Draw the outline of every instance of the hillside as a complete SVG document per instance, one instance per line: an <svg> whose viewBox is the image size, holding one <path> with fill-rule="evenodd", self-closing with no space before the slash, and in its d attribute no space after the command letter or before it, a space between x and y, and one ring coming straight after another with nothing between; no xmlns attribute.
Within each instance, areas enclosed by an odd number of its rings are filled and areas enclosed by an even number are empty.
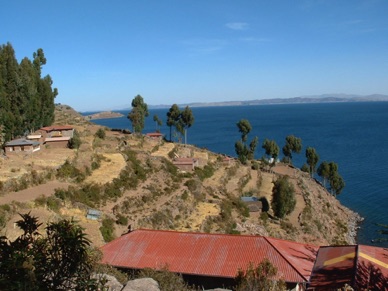
<svg viewBox="0 0 388 291"><path fill-rule="evenodd" d="M97 137L95 132L102 127L90 123L68 106L62 105L56 108L56 123L73 125L79 133L82 143L78 150L64 149L60 151L49 148L28 156L7 158L0 160L1 191L0 204L7 204L0 207L0 222L4 227L2 232L14 238L18 233L13 226L18 217L17 213L30 211L45 221L54 220L60 217L72 217L79 221L94 244L98 246L105 244L100 229L101 225L106 238L112 238L110 231L114 227L113 236L118 236L127 231L127 227L138 228L168 229L188 231L263 235L315 244L353 244L358 216L342 205L317 182L301 171L280 163L270 171L243 165L236 161L225 164L222 156L202 149L106 130L104 139ZM253 196L271 201L273 182L280 175L288 175L296 190L297 205L294 211L283 220L273 219L271 209L268 213L250 212L238 198L242 195ZM172 162L173 156L198 158L200 166L193 172L179 172ZM104 217L98 221L87 220L85 216L88 208L100 209ZM23 201L11 202L18 192L22 192ZM57 175L63 172L66 163L66 175Z"/></svg>

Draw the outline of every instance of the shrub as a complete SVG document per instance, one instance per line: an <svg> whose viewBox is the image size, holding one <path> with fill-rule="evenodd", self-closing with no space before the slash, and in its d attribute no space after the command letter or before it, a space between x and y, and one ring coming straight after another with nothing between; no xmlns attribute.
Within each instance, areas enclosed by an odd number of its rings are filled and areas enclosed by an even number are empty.
<svg viewBox="0 0 388 291"><path fill-rule="evenodd" d="M124 225L124 226L128 225L128 218L125 216L121 214L117 214L116 217L116 223L120 225Z"/></svg>
<svg viewBox="0 0 388 291"><path fill-rule="evenodd" d="M102 226L99 228L101 233L103 237L105 242L109 242L115 239L114 232L114 220L110 218L104 218L102 221Z"/></svg>
<svg viewBox="0 0 388 291"><path fill-rule="evenodd" d="M277 268L271 264L271 263L268 259L264 259L261 263L256 266L250 263L245 270L240 269L236 277L237 284L236 289L238 291L251 291L262 290L271 291L286 290L286 286L284 281L274 281L277 274Z"/></svg>
<svg viewBox="0 0 388 291"><path fill-rule="evenodd" d="M106 135L106 133L104 129L102 128L100 128L96 131L95 136L101 139L105 139Z"/></svg>
<svg viewBox="0 0 388 291"><path fill-rule="evenodd" d="M287 176L283 176L274 182L272 203L271 205L275 215L280 218L283 218L294 210L296 203L295 195L295 191L293 185L289 181Z"/></svg>
<svg viewBox="0 0 388 291"><path fill-rule="evenodd" d="M77 130L74 130L73 137L70 139L69 144L69 148L74 149L79 149L80 146L82 142L81 141L80 136Z"/></svg>
<svg viewBox="0 0 388 291"><path fill-rule="evenodd" d="M16 222L17 225L24 233L16 239L12 241L5 237L1 237L0 252L1 261L0 268L0 290L97 290L98 281L91 278L94 262L90 252L90 242L83 233L83 229L72 221L64 220L48 223L46 230L46 235L40 235L37 228L41 225L37 219L29 214L21 214L22 219Z"/></svg>
<svg viewBox="0 0 388 291"><path fill-rule="evenodd" d="M212 177L215 171L214 167L211 165L206 165L202 168L196 167L195 170L195 172L201 181L202 181L208 178Z"/></svg>

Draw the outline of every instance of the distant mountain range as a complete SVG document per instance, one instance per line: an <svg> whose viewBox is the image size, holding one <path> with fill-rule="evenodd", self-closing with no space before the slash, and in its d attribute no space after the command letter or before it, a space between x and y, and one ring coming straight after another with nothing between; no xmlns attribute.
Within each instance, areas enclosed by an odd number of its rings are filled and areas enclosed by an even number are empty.
<svg viewBox="0 0 388 291"><path fill-rule="evenodd" d="M200 107L223 106L242 106L259 105L282 104L312 103L322 103L345 102L357 102L388 101L388 95L377 94L367 95L336 94L324 94L320 95L312 95L296 97L286 98L259 99L243 101L232 101L210 102L197 102L181 104L177 104L181 107L189 106L192 107ZM149 105L148 103L148 107L153 109L162 108L170 108L172 104L166 105L167 104L153 105ZM119 110L129 110L132 108L125 106L127 107Z"/></svg>

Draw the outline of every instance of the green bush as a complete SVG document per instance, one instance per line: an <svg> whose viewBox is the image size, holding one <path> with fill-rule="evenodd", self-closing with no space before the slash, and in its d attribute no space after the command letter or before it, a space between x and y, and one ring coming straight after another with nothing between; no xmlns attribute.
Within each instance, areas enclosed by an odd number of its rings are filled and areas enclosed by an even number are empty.
<svg viewBox="0 0 388 291"><path fill-rule="evenodd" d="M96 131L95 136L101 139L105 139L106 135L106 133L104 129L102 128L100 128Z"/></svg>
<svg viewBox="0 0 388 291"><path fill-rule="evenodd" d="M274 182L272 203L271 205L275 215L280 218L283 218L294 210L296 203L295 195L295 191L293 185L289 181L287 176L283 176Z"/></svg>
<svg viewBox="0 0 388 291"><path fill-rule="evenodd" d="M104 218L102 221L102 226L99 228L101 233L103 237L105 242L109 242L115 239L114 232L114 220L110 218Z"/></svg>
<svg viewBox="0 0 388 291"><path fill-rule="evenodd" d="M203 181L208 178L212 177L215 171L214 167L211 165L206 165L202 168L196 167L195 170L195 172L201 181Z"/></svg>
<svg viewBox="0 0 388 291"><path fill-rule="evenodd" d="M80 146L82 142L81 141L80 135L79 134L77 130L74 130L73 137L70 139L69 144L69 148L74 149L79 149Z"/></svg>
<svg viewBox="0 0 388 291"><path fill-rule="evenodd" d="M120 225L124 225L124 226L128 225L128 218L125 216L121 214L117 214L116 217L116 223Z"/></svg>

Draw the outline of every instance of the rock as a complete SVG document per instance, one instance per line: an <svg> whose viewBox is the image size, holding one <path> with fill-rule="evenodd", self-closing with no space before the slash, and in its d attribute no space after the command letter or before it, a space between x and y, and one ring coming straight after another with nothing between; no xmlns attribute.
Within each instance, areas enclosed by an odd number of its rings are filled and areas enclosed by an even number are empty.
<svg viewBox="0 0 388 291"><path fill-rule="evenodd" d="M138 279L132 280L127 282L126 286L121 290L123 291L160 291L158 283L154 279L150 278L140 278L142 279Z"/></svg>
<svg viewBox="0 0 388 291"><path fill-rule="evenodd" d="M92 277L92 278L97 279L101 279L106 280L106 282L104 286L105 287L104 290L111 291L118 291L122 290L123 286L115 277L107 274L94 274Z"/></svg>

